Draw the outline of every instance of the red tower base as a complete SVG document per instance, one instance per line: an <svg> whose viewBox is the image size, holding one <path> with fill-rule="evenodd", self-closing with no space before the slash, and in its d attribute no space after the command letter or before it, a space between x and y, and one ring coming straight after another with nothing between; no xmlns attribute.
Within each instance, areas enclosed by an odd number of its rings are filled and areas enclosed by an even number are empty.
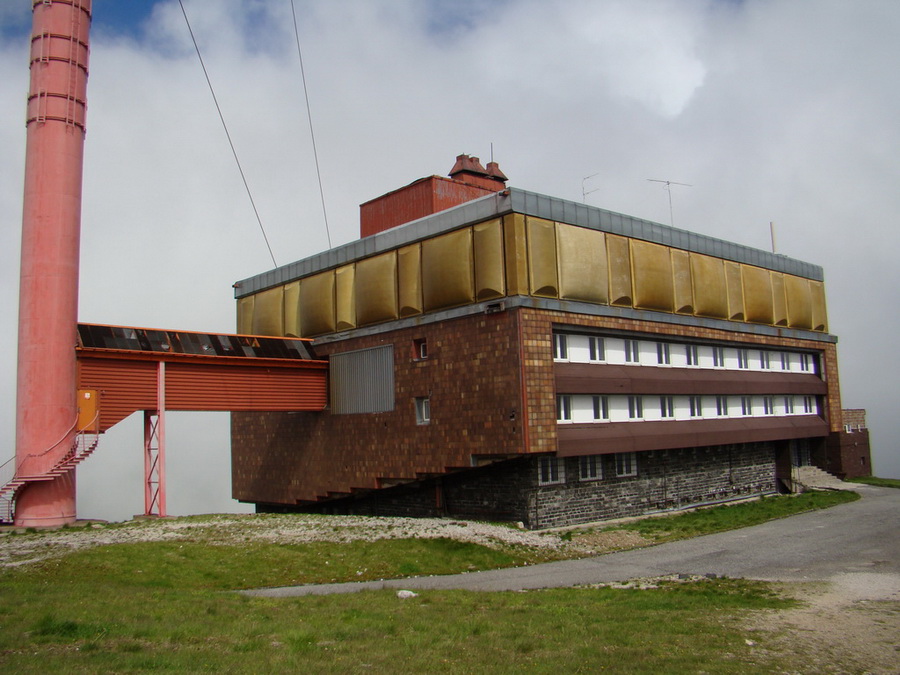
<svg viewBox="0 0 900 675"><path fill-rule="evenodd" d="M39 481L28 483L21 488L16 497L16 510L15 525L21 527L56 527L76 522L75 470L71 471L51 481Z"/></svg>

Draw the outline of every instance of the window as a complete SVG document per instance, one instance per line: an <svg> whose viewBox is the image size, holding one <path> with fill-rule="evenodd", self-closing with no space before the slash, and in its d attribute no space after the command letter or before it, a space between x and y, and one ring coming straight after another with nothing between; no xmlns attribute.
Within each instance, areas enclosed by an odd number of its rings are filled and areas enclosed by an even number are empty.
<svg viewBox="0 0 900 675"><path fill-rule="evenodd" d="M791 354L788 352L781 352L781 369L788 372L791 368Z"/></svg>
<svg viewBox="0 0 900 675"><path fill-rule="evenodd" d="M744 416L752 416L752 396L741 396L741 414Z"/></svg>
<svg viewBox="0 0 900 675"><path fill-rule="evenodd" d="M589 337L589 360L593 362L598 361L606 361L604 339L601 337Z"/></svg>
<svg viewBox="0 0 900 675"><path fill-rule="evenodd" d="M572 420L572 399L571 395L557 395L557 418L558 422L566 422Z"/></svg>
<svg viewBox="0 0 900 675"><path fill-rule="evenodd" d="M583 456L579 458L579 476L580 480L597 480L602 479L602 456L598 455L590 455L588 456Z"/></svg>
<svg viewBox="0 0 900 675"><path fill-rule="evenodd" d="M723 395L717 395L716 400L717 416L726 416L729 414L728 407L728 397Z"/></svg>
<svg viewBox="0 0 900 675"><path fill-rule="evenodd" d="M564 482L565 478L564 464L562 458L550 457L540 457L538 464L538 481L540 485L544 485L560 483Z"/></svg>
<svg viewBox="0 0 900 675"><path fill-rule="evenodd" d="M800 354L800 366L802 371L807 372L812 371L812 358L810 354Z"/></svg>
<svg viewBox="0 0 900 675"><path fill-rule="evenodd" d="M674 400L672 396L660 396L660 410L662 418L674 418Z"/></svg>
<svg viewBox="0 0 900 675"><path fill-rule="evenodd" d="M714 367L725 368L725 353L723 347L713 347L713 363Z"/></svg>
<svg viewBox="0 0 900 675"><path fill-rule="evenodd" d="M690 417L702 417L702 398L699 396L690 396L689 399L690 413Z"/></svg>
<svg viewBox="0 0 900 675"><path fill-rule="evenodd" d="M607 396L595 395L593 398L593 420L609 420L609 402Z"/></svg>
<svg viewBox="0 0 900 675"><path fill-rule="evenodd" d="M422 425L430 424L431 417L430 412L430 397L419 397L415 399L415 405L417 424Z"/></svg>
<svg viewBox="0 0 900 675"><path fill-rule="evenodd" d="M624 339L625 359L626 363L636 363L640 361L639 348L639 342L636 340Z"/></svg>
<svg viewBox="0 0 900 675"><path fill-rule="evenodd" d="M568 360L568 350L567 337L565 334L553 334L553 348L554 360Z"/></svg>
<svg viewBox="0 0 900 675"><path fill-rule="evenodd" d="M786 414L794 414L794 400L792 396L784 396L784 406Z"/></svg>
<svg viewBox="0 0 900 675"><path fill-rule="evenodd" d="M628 410L630 419L643 419L643 400L641 396L630 395L632 396L628 396Z"/></svg>
<svg viewBox="0 0 900 675"><path fill-rule="evenodd" d="M615 455L616 461L616 473L617 477L622 477L637 476L637 468L636 453L632 452L627 452L625 453L618 453Z"/></svg>
<svg viewBox="0 0 900 675"><path fill-rule="evenodd" d="M764 415L774 415L775 411L774 396L764 396L763 401Z"/></svg>
<svg viewBox="0 0 900 675"><path fill-rule="evenodd" d="M804 410L805 413L813 413L817 412L815 402L813 396L803 396Z"/></svg>
<svg viewBox="0 0 900 675"><path fill-rule="evenodd" d="M747 349L737 349L738 364L738 368L743 369L749 368L749 353Z"/></svg>
<svg viewBox="0 0 900 675"><path fill-rule="evenodd" d="M765 370L770 368L770 353L762 349L759 354L759 358L760 368Z"/></svg>
<svg viewBox="0 0 900 675"><path fill-rule="evenodd" d="M670 345L667 343L657 343L657 350L658 364L662 365L666 365L670 364Z"/></svg>
<svg viewBox="0 0 900 675"><path fill-rule="evenodd" d="M695 345L686 345L686 360L688 366L699 366L698 347Z"/></svg>
<svg viewBox="0 0 900 675"><path fill-rule="evenodd" d="M421 338L413 341L413 360L424 360L428 358L427 339Z"/></svg>

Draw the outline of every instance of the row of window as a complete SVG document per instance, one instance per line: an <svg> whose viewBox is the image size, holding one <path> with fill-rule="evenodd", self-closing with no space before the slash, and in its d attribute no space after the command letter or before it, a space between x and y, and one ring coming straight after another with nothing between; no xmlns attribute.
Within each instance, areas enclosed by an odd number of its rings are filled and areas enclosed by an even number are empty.
<svg viewBox="0 0 900 675"><path fill-rule="evenodd" d="M547 485L565 482L565 459L556 457L540 457L538 464L538 481L540 485ZM579 457L579 481L603 480L603 455L589 455ZM612 455L615 467L615 477L629 477L637 475L637 452L625 452Z"/></svg>
<svg viewBox="0 0 900 675"><path fill-rule="evenodd" d="M553 360L573 362L709 368L791 372L816 372L816 358L810 353L775 350L663 342L658 341L558 333L553 333Z"/></svg>
<svg viewBox="0 0 900 675"><path fill-rule="evenodd" d="M597 395L561 394L557 397L557 420L561 423L615 422L628 421L677 420L818 414L818 402L815 396L805 395L709 395L702 396L644 395Z"/></svg>

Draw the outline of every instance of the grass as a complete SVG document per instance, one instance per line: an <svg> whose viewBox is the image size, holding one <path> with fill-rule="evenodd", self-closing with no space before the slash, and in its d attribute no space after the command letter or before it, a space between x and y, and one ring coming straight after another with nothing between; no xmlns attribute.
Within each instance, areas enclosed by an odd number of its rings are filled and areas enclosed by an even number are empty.
<svg viewBox="0 0 900 675"><path fill-rule="evenodd" d="M754 631L752 646L740 622L748 613L789 606L773 584L720 578L687 583L667 582L648 590L601 588L562 589L521 593L425 592L404 601L391 591L281 599L250 597L223 591L251 587L446 573L539 562L552 554L522 548L501 550L445 539L408 539L288 545L256 541L212 542L199 532L196 539L96 546L39 562L0 569L0 659L4 672L28 673L173 672L266 673L300 670L319 673L384 672L472 673L479 672L740 673L783 671L792 660ZM635 523L657 540L715 531L846 500L846 493L826 493L765 499L758 503L716 508ZM39 541L41 534L20 535Z"/></svg>
<svg viewBox="0 0 900 675"><path fill-rule="evenodd" d="M858 493L847 491L810 491L799 495L767 497L757 500L712 508L700 509L675 515L637 520L610 528L636 531L654 543L660 543L746 527L808 511L826 508L859 499Z"/></svg>
<svg viewBox="0 0 900 675"><path fill-rule="evenodd" d="M900 479L883 478L875 477L862 477L858 478L845 479L849 482L860 483L879 487L900 488Z"/></svg>

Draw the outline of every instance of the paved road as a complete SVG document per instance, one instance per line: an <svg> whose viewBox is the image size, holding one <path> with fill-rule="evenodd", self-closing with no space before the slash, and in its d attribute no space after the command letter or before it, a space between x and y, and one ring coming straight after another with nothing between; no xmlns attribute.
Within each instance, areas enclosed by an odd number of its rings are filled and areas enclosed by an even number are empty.
<svg viewBox="0 0 900 675"><path fill-rule="evenodd" d="M829 580L845 574L873 573L900 577L900 490L859 485L861 500L824 510L799 515L743 529L640 549L577 560L570 560L525 567L454 575L339 584L326 584L253 590L244 593L273 597L343 593L374 589L464 589L482 591L502 591L575 586L673 574L711 574L740 578L789 581Z"/></svg>

